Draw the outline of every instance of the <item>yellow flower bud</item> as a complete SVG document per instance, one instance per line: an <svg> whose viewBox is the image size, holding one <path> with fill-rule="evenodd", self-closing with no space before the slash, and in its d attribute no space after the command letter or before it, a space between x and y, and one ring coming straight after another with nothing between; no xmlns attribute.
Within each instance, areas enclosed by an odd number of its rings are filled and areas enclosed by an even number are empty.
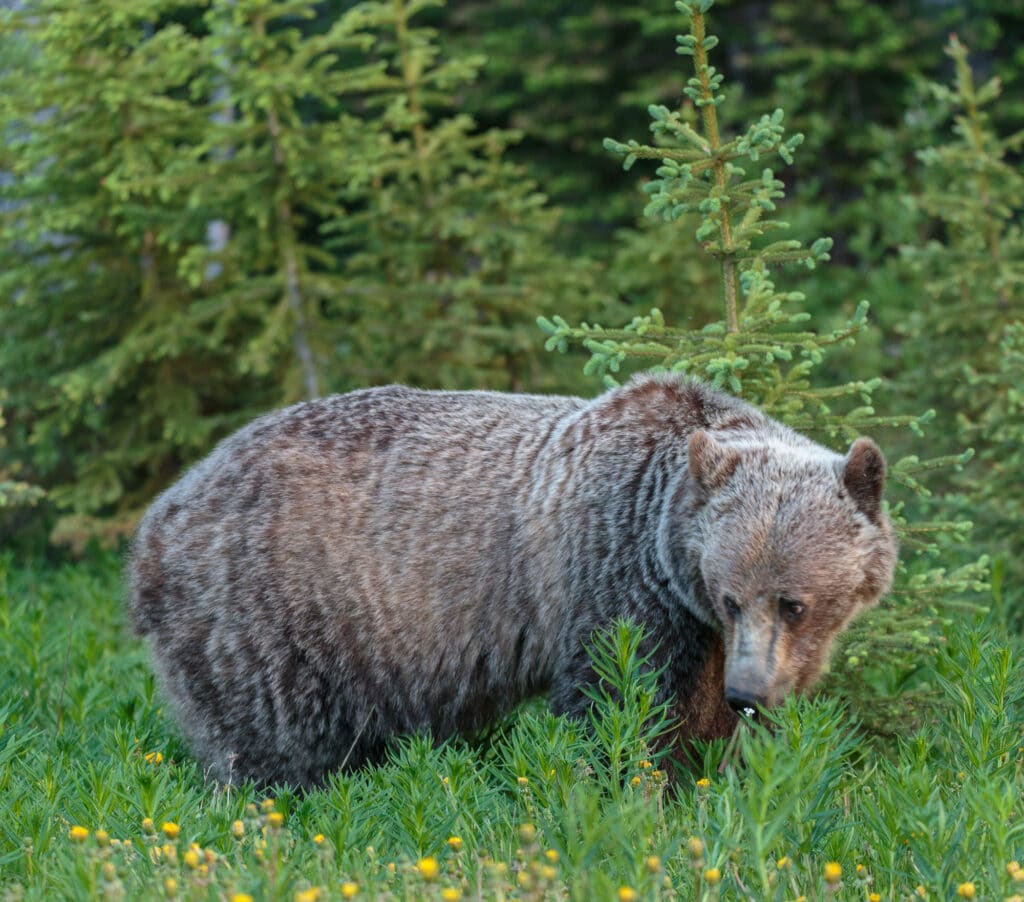
<svg viewBox="0 0 1024 902"><path fill-rule="evenodd" d="M461 838L456 836L451 836L447 841L448 845L453 851L457 852L461 850L463 845L463 842Z"/></svg>
<svg viewBox="0 0 1024 902"><path fill-rule="evenodd" d="M88 838L89 832L87 828L76 825L70 828L69 832L69 836L71 840L78 843L82 843Z"/></svg>
<svg viewBox="0 0 1024 902"><path fill-rule="evenodd" d="M169 839L173 840L177 838L180 832L179 826L174 822L163 822L161 829L165 836Z"/></svg>
<svg viewBox="0 0 1024 902"><path fill-rule="evenodd" d="M558 851L554 849L547 849L544 854L548 861L554 864L558 862L560 858Z"/></svg>
<svg viewBox="0 0 1024 902"><path fill-rule="evenodd" d="M232 824L231 831L234 838L239 840L242 839L245 833L245 826L243 821L239 820L235 820Z"/></svg>
<svg viewBox="0 0 1024 902"><path fill-rule="evenodd" d="M351 899L355 897L359 890L359 886L355 882L349 881L341 884L341 894L344 899Z"/></svg>
<svg viewBox="0 0 1024 902"><path fill-rule="evenodd" d="M635 902L639 897L636 891L630 887L626 886L621 886L618 891L618 896L619 902Z"/></svg>
<svg viewBox="0 0 1024 902"><path fill-rule="evenodd" d="M272 811L267 814L267 822L270 827L274 829L278 829L282 827L284 822L284 815L281 813L276 811Z"/></svg>
<svg viewBox="0 0 1024 902"><path fill-rule="evenodd" d="M712 886L717 885L721 879L721 873L719 869L713 867L704 871L704 878L707 883Z"/></svg>
<svg viewBox="0 0 1024 902"><path fill-rule="evenodd" d="M165 892L168 897L173 897L177 895L178 884L176 879L172 877L167 877L164 881L164 886Z"/></svg>
<svg viewBox="0 0 1024 902"><path fill-rule="evenodd" d="M532 843L536 838L536 828L531 824L528 823L521 826L519 832L521 842L528 844Z"/></svg>
<svg viewBox="0 0 1024 902"><path fill-rule="evenodd" d="M830 884L839 882L842 875L842 868L840 864L836 862L829 862L824 866L823 873L825 881Z"/></svg>
<svg viewBox="0 0 1024 902"><path fill-rule="evenodd" d="M645 859L645 866L649 872L656 873L660 871L661 867L661 861L659 857L652 854Z"/></svg>
<svg viewBox="0 0 1024 902"><path fill-rule="evenodd" d="M687 847L692 858L699 859L704 854L704 844L698 837L691 837L687 842Z"/></svg>
<svg viewBox="0 0 1024 902"><path fill-rule="evenodd" d="M976 888L973 882L968 881L958 885L957 890L958 896L968 899L972 899L976 897Z"/></svg>
<svg viewBox="0 0 1024 902"><path fill-rule="evenodd" d="M541 874L544 879L548 881L553 881L557 875L557 869L550 865L545 865L541 867Z"/></svg>
<svg viewBox="0 0 1024 902"><path fill-rule="evenodd" d="M441 890L441 898L447 902L456 902L463 896L460 889L453 887L447 887Z"/></svg>
<svg viewBox="0 0 1024 902"><path fill-rule="evenodd" d="M236 893L231 896L231 902L254 902L253 898L250 894L242 893Z"/></svg>
<svg viewBox="0 0 1024 902"><path fill-rule="evenodd" d="M710 787L710 780L706 777L700 779L696 781L696 787L703 789Z"/></svg>

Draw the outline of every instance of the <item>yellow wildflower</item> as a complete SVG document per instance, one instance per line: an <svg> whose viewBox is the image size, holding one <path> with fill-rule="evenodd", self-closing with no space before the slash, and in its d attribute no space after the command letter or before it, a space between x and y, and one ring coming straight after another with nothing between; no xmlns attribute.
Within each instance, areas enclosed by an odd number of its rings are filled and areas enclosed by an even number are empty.
<svg viewBox="0 0 1024 902"><path fill-rule="evenodd" d="M104 879L109 882L113 882L117 877L117 872L116 867L112 862L108 861L102 865L101 871Z"/></svg>
<svg viewBox="0 0 1024 902"><path fill-rule="evenodd" d="M461 838L457 836L452 836L448 838L447 842L449 846L452 850L456 852L460 851L463 845L463 842Z"/></svg>
<svg viewBox="0 0 1024 902"><path fill-rule="evenodd" d="M452 887L447 887L441 890L441 898L447 902L457 902L461 897L462 893L458 888Z"/></svg>
<svg viewBox="0 0 1024 902"><path fill-rule="evenodd" d="M281 813L276 811L272 811L267 814L267 822L270 827L274 829L279 829L284 824L284 815Z"/></svg>
<svg viewBox="0 0 1024 902"><path fill-rule="evenodd" d="M554 864L558 862L560 858L558 851L554 849L547 849L544 854L548 861Z"/></svg>
<svg viewBox="0 0 1024 902"><path fill-rule="evenodd" d="M532 886L532 879L527 871L519 871L516 876L516 882L518 886L524 890L529 891Z"/></svg>
<svg viewBox="0 0 1024 902"><path fill-rule="evenodd" d="M717 868L713 867L704 871L704 879L709 885L714 886L720 882L721 878L721 871Z"/></svg>
<svg viewBox="0 0 1024 902"><path fill-rule="evenodd" d="M548 881L553 881L557 875L557 869L550 865L545 865L541 867L541 874L544 879Z"/></svg>
<svg viewBox="0 0 1024 902"><path fill-rule="evenodd" d="M710 780L706 777L700 779L696 781L696 787L703 789L710 787Z"/></svg>
<svg viewBox="0 0 1024 902"><path fill-rule="evenodd" d="M87 828L76 825L70 828L69 832L69 836L72 841L80 843L85 841L89 837L89 832Z"/></svg>
<svg viewBox="0 0 1024 902"><path fill-rule="evenodd" d="M191 870L197 869L200 863L200 857L198 852L194 849L190 849L184 853L183 859L186 866Z"/></svg>
<svg viewBox="0 0 1024 902"><path fill-rule="evenodd" d="M318 888L313 887L306 890L298 891L295 896L295 902L316 902L320 897L320 892Z"/></svg>
<svg viewBox="0 0 1024 902"><path fill-rule="evenodd" d="M242 893L236 893L231 896L231 902L254 902L253 898L250 894Z"/></svg>
<svg viewBox="0 0 1024 902"><path fill-rule="evenodd" d="M168 861L172 863L176 861L176 847L166 842L162 847L162 854Z"/></svg>
<svg viewBox="0 0 1024 902"><path fill-rule="evenodd" d="M153 820L147 817L142 820L141 825L143 832L149 835L153 835L155 832L155 826Z"/></svg>
<svg viewBox="0 0 1024 902"><path fill-rule="evenodd" d="M99 846L104 847L109 844L110 840L108 832L104 830L96 830L95 837L96 841Z"/></svg>
<svg viewBox="0 0 1024 902"><path fill-rule="evenodd" d="M154 764L160 764L163 760L162 752L156 751L154 752L150 752L145 754L144 758L147 763Z"/></svg>
<svg viewBox="0 0 1024 902"><path fill-rule="evenodd" d="M177 894L178 884L176 879L172 877L167 877L164 881L164 886L165 892L169 897L173 897Z"/></svg>
<svg viewBox="0 0 1024 902"><path fill-rule="evenodd" d="M660 770L651 770L651 779L655 782L661 782L664 778L664 773Z"/></svg>
<svg viewBox="0 0 1024 902"><path fill-rule="evenodd" d="M161 829L165 836L169 839L173 840L177 838L180 832L179 826L174 822L163 822Z"/></svg>
<svg viewBox="0 0 1024 902"><path fill-rule="evenodd" d="M783 856L776 861L776 869L782 870L790 867L791 861L788 856Z"/></svg>
<svg viewBox="0 0 1024 902"><path fill-rule="evenodd" d="M827 883L833 884L838 882L842 875L842 868L840 864L836 862L828 862L824 867L823 872L824 878Z"/></svg>
<svg viewBox="0 0 1024 902"><path fill-rule="evenodd" d="M618 891L618 896L619 902L635 902L639 897L636 891L630 887L626 886L621 886Z"/></svg>
<svg viewBox="0 0 1024 902"><path fill-rule="evenodd" d="M531 824L527 823L522 825L521 826L519 832L521 842L528 844L532 843L536 838L536 828Z"/></svg>
<svg viewBox="0 0 1024 902"><path fill-rule="evenodd" d="M341 884L341 894L344 899L352 899L358 894L359 888L358 884L352 881L348 881Z"/></svg>
<svg viewBox="0 0 1024 902"><path fill-rule="evenodd" d="M691 837L687 842L687 847L692 858L698 859L703 856L704 848L704 844L699 838Z"/></svg>
<svg viewBox="0 0 1024 902"><path fill-rule="evenodd" d="M396 866L395 862L387 862L387 870L390 875L395 874L396 870Z"/></svg>
<svg viewBox="0 0 1024 902"><path fill-rule="evenodd" d="M633 787L639 786L642 782L639 776L632 777L630 782Z"/></svg>
<svg viewBox="0 0 1024 902"><path fill-rule="evenodd" d="M661 867L661 861L659 857L652 854L645 859L645 865L648 871L652 873L657 873Z"/></svg>
<svg viewBox="0 0 1024 902"><path fill-rule="evenodd" d="M878 893L871 892L868 897L868 902L881 902L881 895Z"/></svg>
<svg viewBox="0 0 1024 902"><path fill-rule="evenodd" d="M274 810L276 802L273 798L267 798L262 801L261 805L261 809L264 813L268 813Z"/></svg>
<svg viewBox="0 0 1024 902"><path fill-rule="evenodd" d="M427 857L419 859L417 863L417 870L423 878L429 881L435 879L438 875L440 870L437 862L434 857Z"/></svg>
<svg viewBox="0 0 1024 902"><path fill-rule="evenodd" d="M235 820L232 824L231 830L232 834L235 839L242 839L245 833L245 826L243 821L239 820Z"/></svg>
<svg viewBox="0 0 1024 902"><path fill-rule="evenodd" d="M653 763L648 760L642 760L639 765L641 769L649 769L653 767Z"/></svg>
<svg viewBox="0 0 1024 902"><path fill-rule="evenodd" d="M522 787L528 786L529 781L526 776L518 776L517 779L517 783Z"/></svg>
<svg viewBox="0 0 1024 902"><path fill-rule="evenodd" d="M926 891L924 886L919 884L914 891L919 898L924 899L927 897Z"/></svg>
<svg viewBox="0 0 1024 902"><path fill-rule="evenodd" d="M317 845L322 845L325 840L325 836L320 833L313 836L312 841Z"/></svg>
<svg viewBox="0 0 1024 902"><path fill-rule="evenodd" d="M976 888L973 882L968 881L958 885L957 890L957 895L963 898L972 899L976 897Z"/></svg>
<svg viewBox="0 0 1024 902"><path fill-rule="evenodd" d="M864 865L859 862L855 867L855 872L858 877L862 877L866 869Z"/></svg>

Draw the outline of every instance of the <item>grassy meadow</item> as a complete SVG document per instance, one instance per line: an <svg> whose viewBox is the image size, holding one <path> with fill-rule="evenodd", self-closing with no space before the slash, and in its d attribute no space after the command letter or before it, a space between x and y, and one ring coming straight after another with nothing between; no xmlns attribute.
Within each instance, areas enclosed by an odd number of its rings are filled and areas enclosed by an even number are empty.
<svg viewBox="0 0 1024 902"><path fill-rule="evenodd" d="M301 795L286 787L220 786L209 784L177 734L147 665L144 648L125 629L119 557L104 554L64 567L19 561L9 554L0 557L0 886L4 900L113 898L205 900L422 899L648 899L866 900L1022 898L1024 873L1012 863L1024 854L1020 805L1024 760L1020 707L1024 684L1019 647L989 625L952 630L931 662L937 702L919 732L889 741L861 732L837 697L790 702L774 716L774 730L745 730L734 747L708 746L697 769L669 775L672 764L652 750L650 733L658 728L632 634L622 629L606 642L604 664L621 685L599 702L592 727L552 717L539 702L527 705L489 735L436 747L422 737L403 741L384 765L334 777L322 790Z"/></svg>

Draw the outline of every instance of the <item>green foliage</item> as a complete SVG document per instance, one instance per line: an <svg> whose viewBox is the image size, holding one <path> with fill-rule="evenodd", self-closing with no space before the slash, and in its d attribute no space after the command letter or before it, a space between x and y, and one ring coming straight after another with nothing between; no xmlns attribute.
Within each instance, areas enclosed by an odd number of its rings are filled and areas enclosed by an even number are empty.
<svg viewBox="0 0 1024 902"><path fill-rule="evenodd" d="M471 117L451 114L460 90L477 75L480 55L441 59L436 33L413 20L432 4L360 2L321 28L315 2L215 1L204 11L176 0L107 0L86 10L43 0L3 12L0 28L28 51L0 69L0 107L6 124L0 159L0 276L0 389L7 393L10 441L0 466L24 469L62 516L53 536L80 546L89 535L128 532L144 503L221 436L270 406L386 380L436 387L559 388L566 379L541 367L532 320L555 297L577 310L609 307L592 262L557 250L558 212L504 155L515 133L477 129Z"/></svg>
<svg viewBox="0 0 1024 902"><path fill-rule="evenodd" d="M325 223L331 246L344 259L345 293L358 301L351 306L355 318L337 349L340 359L349 359L358 383L391 381L456 388L490 387L517 390L550 386L549 378L539 369L532 320L554 296L578 309L608 306L596 281L596 270L585 258L564 256L554 248L560 215L519 168L504 160L506 149L519 138L512 130L479 130L471 116L455 113L458 93L476 78L483 59L478 54L442 59L436 31L412 21L423 4L363 3L351 10L381 75L361 101L376 113L362 136L367 145L342 194L344 209Z"/></svg>
<svg viewBox="0 0 1024 902"><path fill-rule="evenodd" d="M42 490L23 481L13 479L11 474L0 468L0 508L17 505L32 504L39 500L44 494ZM0 408L0 431L5 425L2 408ZM4 437L0 432L0 449L4 444Z"/></svg>
<svg viewBox="0 0 1024 902"><path fill-rule="evenodd" d="M1006 322L1024 314L1020 299L1024 278L1024 175L1014 154L1024 149L1024 129L1003 138L993 130L989 111L1000 97L1001 85L995 77L976 87L965 46L953 37L946 49L957 69L953 88L930 83L930 93L953 117L953 139L917 152L925 170L921 190L907 199L913 209L931 228L933 238L919 245L905 245L900 249L907 264L921 277L925 294L906 327L914 340L905 351L913 359L931 358L926 378L914 387L941 399L951 399L970 409L982 399L962 381L963 366L983 367ZM916 373L909 371L904 378L912 380Z"/></svg>
<svg viewBox="0 0 1024 902"><path fill-rule="evenodd" d="M13 898L168 898L171 879L178 898L295 898L315 887L321 899L343 899L347 882L359 885L357 898L442 899L442 889L459 889L463 897L611 899L625 886L645 899L754 897L772 901L806 896L861 901L871 891L893 899L909 898L921 884L930 897L950 898L962 881L975 881L980 898L1002 898L1016 891L1006 863L1024 855L1019 787L1024 776L1019 734L1024 678L1018 642L985 630L952 628L932 664L943 701L922 730L880 747L863 738L836 700L789 700L763 727L744 727L733 762L721 767L723 743L707 746L700 771L668 784L660 769L638 756L657 730L624 720L651 691L636 632L620 626L600 642L596 660L609 688L595 710L598 732L527 705L482 745L403 740L383 765L333 777L323 789L299 795L284 786L211 788L174 732L139 644L125 639L118 561L113 555L59 570L14 563L10 554L0 559L0 891ZM840 863L842 880L827 888L823 866ZM633 732L623 746L615 737L617 724ZM81 843L71 838L73 825L89 831ZM612 752L628 750L611 769ZM712 867L722 882L708 883Z"/></svg>
<svg viewBox="0 0 1024 902"><path fill-rule="evenodd" d="M696 218L696 239L720 269L724 318L698 330L668 326L658 309L618 330L586 324L574 328L563 317L539 318L550 350L566 350L572 341L581 343L592 355L585 372L602 375L609 384L624 365L689 373L749 399L796 428L848 441L862 430L908 426L918 435L931 416L893 416L876 413L872 397L883 381L877 376L838 385L815 386L811 375L830 347L850 341L865 325L868 305L863 301L845 327L820 335L806 325L811 315L795 306L804 300L802 293L777 291L770 269L799 262L811 268L828 260L831 240L822 237L808 245L792 239L769 240L787 226L774 215L784 187L766 163L777 157L788 164L803 136L785 136L782 110L761 117L731 139L722 136L718 112L726 97L721 76L707 56L719 41L706 32L704 13L712 5L705 0L675 4L689 19L689 33L677 37L677 53L692 59L693 73L683 90L702 116L698 128L664 106L650 106L655 146L607 139L604 146L623 157L626 170L638 160L658 160L657 176L644 189L650 198L644 214L674 223L688 216ZM890 601L847 633L837 669L845 691L863 706L861 715L880 727L893 724L896 711L911 719L917 713L910 703L912 662L935 643L941 624L959 610L958 596L985 589L985 558L954 567L932 567L920 556L937 555L944 542L962 542L971 523L938 517L928 522L910 522L901 502L890 509L906 549L917 555L902 564L898 587ZM891 480L925 497L929 492L918 477L935 468L963 466L970 452L926 461L909 455L891 464ZM759 166L760 177L748 177L747 168Z"/></svg>
<svg viewBox="0 0 1024 902"><path fill-rule="evenodd" d="M950 436L973 443L980 453L957 481L961 506L976 524L975 545L1004 556L1009 578L1005 582L1009 606L1019 620L1024 570L1021 566L1018 523L1023 502L1019 448L1022 431L1016 394L1022 375L1019 350L1024 274L1024 178L1017 157L1024 145L1024 130L1002 137L992 119L1002 100L1000 80L994 76L978 86L965 47L954 35L946 48L956 68L953 86L927 85L943 119L953 118L952 137L919 151L925 174L920 190L907 198L908 205L932 236L926 241L901 247L902 258L922 283L924 296L903 326L909 336L902 349L906 369L899 375L905 392L930 400L942 409L948 422L959 420L959 429Z"/></svg>

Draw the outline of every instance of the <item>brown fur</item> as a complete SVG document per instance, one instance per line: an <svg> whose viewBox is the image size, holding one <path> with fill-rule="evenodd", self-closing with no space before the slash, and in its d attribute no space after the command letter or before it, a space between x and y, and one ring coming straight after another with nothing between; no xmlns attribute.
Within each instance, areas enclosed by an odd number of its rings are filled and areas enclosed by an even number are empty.
<svg viewBox="0 0 1024 902"><path fill-rule="evenodd" d="M587 703L580 689L593 677L586 647L593 631L623 616L645 624L664 664L663 695L677 700L681 739L720 736L735 722L724 698L775 703L786 691L806 689L820 673L833 638L852 616L887 590L896 557L892 532L879 503L885 461L871 441L859 440L845 459L788 430L747 404L685 379L646 377L594 399L422 391L388 386L302 404L259 419L227 440L154 502L139 528L129 568L131 614L137 631L149 638L160 679L198 756L218 778L316 783L333 768L372 760L398 734L429 730L437 739L478 729L528 695L548 691L555 711L580 715ZM799 622L782 621L783 598L806 606Z"/></svg>

